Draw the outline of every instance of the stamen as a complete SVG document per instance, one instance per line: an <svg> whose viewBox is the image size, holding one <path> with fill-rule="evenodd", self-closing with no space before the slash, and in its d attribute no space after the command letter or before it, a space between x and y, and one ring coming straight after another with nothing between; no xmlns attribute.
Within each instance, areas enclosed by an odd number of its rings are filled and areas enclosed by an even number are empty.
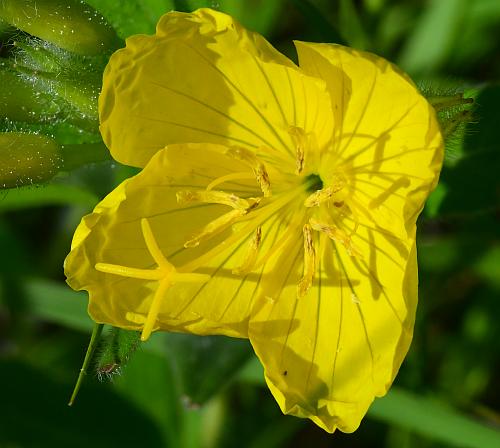
<svg viewBox="0 0 500 448"><path fill-rule="evenodd" d="M356 257L361 258L362 256L361 252L353 244L351 240L351 236L344 231L332 225L323 223L318 221L314 218L310 218L309 222L311 226L314 230L322 232L327 235L330 239L343 245L346 249L349 255Z"/></svg>
<svg viewBox="0 0 500 448"><path fill-rule="evenodd" d="M299 174L303 171L305 159L305 154L307 147L308 142L307 136L304 130L300 127L290 126L288 130L296 149L296 173Z"/></svg>
<svg viewBox="0 0 500 448"><path fill-rule="evenodd" d="M259 260L255 263L253 270L257 270L266 263L270 258L283 249L290 239L294 239L296 235L295 233L298 228L303 220L303 215L299 213L296 213L292 221L288 226L287 230Z"/></svg>
<svg viewBox="0 0 500 448"><path fill-rule="evenodd" d="M179 272L188 272L193 271L204 265L216 256L225 250L233 244L255 229L255 228L263 223L298 196L303 194L303 187L300 186L280 196L259 210L255 215L254 219L251 220L244 226L236 232L229 236L224 242L224 244L220 244L214 247L194 260L190 261L185 265L178 268ZM255 271L257 265L253 267ZM260 262L256 264L260 265Z"/></svg>
<svg viewBox="0 0 500 448"><path fill-rule="evenodd" d="M226 154L232 157L245 163L250 166L255 176L260 187L264 197L268 197L271 196L270 183L269 176L266 169L264 165L253 152L244 148L234 147L227 150Z"/></svg>
<svg viewBox="0 0 500 448"><path fill-rule="evenodd" d="M250 198L250 200L243 199L232 193L227 193L222 191L200 190L195 191L189 190L181 190L176 193L178 203L183 204L191 202L197 202L212 203L226 205L239 210L245 210L251 207L255 201L254 199Z"/></svg>
<svg viewBox="0 0 500 448"><path fill-rule="evenodd" d="M335 194L342 190L345 185L341 182L334 185L324 188L315 192L308 196L304 202L304 207L314 207L318 206L324 202L329 201L333 196Z"/></svg>
<svg viewBox="0 0 500 448"><path fill-rule="evenodd" d="M222 215L209 223L198 233L194 236L184 244L184 248L190 248L195 247L199 245L201 241L206 240L219 233L226 229L230 225L234 223L237 219L243 216L247 213L247 209L236 209Z"/></svg>
<svg viewBox="0 0 500 448"><path fill-rule="evenodd" d="M304 244L304 271L303 276L299 283L297 287L297 292L298 298L304 297L307 293L312 285L316 266L316 262L315 251L312 236L312 230L310 224L305 224L303 228Z"/></svg>
<svg viewBox="0 0 500 448"><path fill-rule="evenodd" d="M262 229L260 225L256 229L252 239L247 249L243 263L238 267L232 270L232 273L236 275L244 275L252 271L256 261L261 241L262 233Z"/></svg>
<svg viewBox="0 0 500 448"><path fill-rule="evenodd" d="M218 178L211 182L206 188L207 192L211 190L217 186L226 182L237 180L250 180L255 179L255 174L247 172L235 172L237 173L232 173Z"/></svg>

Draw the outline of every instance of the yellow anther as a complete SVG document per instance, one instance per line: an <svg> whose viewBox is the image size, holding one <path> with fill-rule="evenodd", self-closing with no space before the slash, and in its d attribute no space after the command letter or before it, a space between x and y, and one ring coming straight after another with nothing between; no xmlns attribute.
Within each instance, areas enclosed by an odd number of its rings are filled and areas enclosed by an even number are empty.
<svg viewBox="0 0 500 448"><path fill-rule="evenodd" d="M361 258L362 256L361 252L354 245L351 240L351 236L344 231L340 229L333 225L320 222L313 218L311 218L309 222L313 230L319 231L327 235L330 239L343 245L346 249L349 255L356 257Z"/></svg>
<svg viewBox="0 0 500 448"><path fill-rule="evenodd" d="M248 247L242 264L238 267L232 270L232 273L236 275L244 275L252 271L256 261L261 241L262 235L262 229L259 225L256 229Z"/></svg>
<svg viewBox="0 0 500 448"><path fill-rule="evenodd" d="M190 190L181 190L176 193L178 203L183 204L191 202L197 202L212 203L226 205L239 210L245 210L251 207L256 200L248 200L241 198L234 194L221 191L216 191L198 190L194 191Z"/></svg>
<svg viewBox="0 0 500 448"><path fill-rule="evenodd" d="M309 290L313 283L316 266L316 259L315 252L312 235L312 227L308 224L303 225L304 251L304 269L303 276L299 282L297 286L297 294L300 299L305 296Z"/></svg>
<svg viewBox="0 0 500 448"><path fill-rule="evenodd" d="M236 180L250 180L255 179L255 174L248 172L237 172L222 176L216 179L210 183L206 188L207 191L210 191L217 186L226 182L230 182Z"/></svg>
<svg viewBox="0 0 500 448"><path fill-rule="evenodd" d="M322 204L323 202L330 201L334 195L343 189L344 184L340 182L334 185L324 188L315 192L308 196L304 202L304 207L316 207Z"/></svg>
<svg viewBox="0 0 500 448"><path fill-rule="evenodd" d="M212 221L207 224L200 232L187 241L184 245L185 248L195 247L199 245L201 241L206 240L223 231L230 225L234 223L237 219L243 216L247 213L247 210L236 209L224 214Z"/></svg>
<svg viewBox="0 0 500 448"><path fill-rule="evenodd" d="M255 153L247 149L239 147L233 147L228 149L226 153L227 155L243 162L251 168L264 196L267 197L271 196L270 182L268 173L264 165L255 154Z"/></svg>
<svg viewBox="0 0 500 448"><path fill-rule="evenodd" d="M288 130L291 137L296 150L296 173L299 174L303 171L304 167L306 152L308 148L308 137L303 128L292 126L290 126Z"/></svg>

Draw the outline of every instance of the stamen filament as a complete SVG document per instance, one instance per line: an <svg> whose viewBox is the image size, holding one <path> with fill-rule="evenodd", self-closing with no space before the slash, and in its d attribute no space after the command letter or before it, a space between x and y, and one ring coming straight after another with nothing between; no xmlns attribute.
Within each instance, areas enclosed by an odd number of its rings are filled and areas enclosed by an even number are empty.
<svg viewBox="0 0 500 448"><path fill-rule="evenodd" d="M282 249L282 248L289 239L295 237L295 231L299 226L303 218L303 214L297 214L289 226L287 232L285 232L277 242L273 244L273 247L268 250L255 264L253 268L254 271L259 269L262 266L276 253Z"/></svg>
<svg viewBox="0 0 500 448"><path fill-rule="evenodd" d="M178 204L193 202L213 203L230 206L235 209L244 210L248 209L254 201L241 198L234 194L221 191L203 190L194 191L190 190L183 190L176 193Z"/></svg>
<svg viewBox="0 0 500 448"><path fill-rule="evenodd" d="M234 180L251 180L255 179L255 174L248 172L235 172L237 173L232 173L218 178L213 181L206 186L206 191L210 191L217 186L226 182Z"/></svg>
<svg viewBox="0 0 500 448"><path fill-rule="evenodd" d="M305 155L307 147L307 137L305 131L301 127L290 126L288 131L291 137L296 149L296 173L299 174L303 171L305 160Z"/></svg>
<svg viewBox="0 0 500 448"><path fill-rule="evenodd" d="M151 335L152 331L157 319L162 301L165 294L167 290L171 283L166 277L164 280L160 282L158 287L153 298L152 304L150 306L148 313L141 335L141 341L147 341Z"/></svg>
<svg viewBox="0 0 500 448"><path fill-rule="evenodd" d="M288 193L271 202L266 206L260 209L255 218L248 222L246 226L242 227L239 231L232 234L225 240L204 254L193 260L185 265L178 268L178 272L189 272L194 271L200 267L205 265L212 259L249 233L262 224L284 206L293 200L293 198L303 193L303 186L299 186Z"/></svg>
<svg viewBox="0 0 500 448"><path fill-rule="evenodd" d="M247 209L236 209L224 214L212 221L207 224L200 232L184 243L185 248L195 247L199 245L201 241L208 239L217 234L225 230L228 226L232 224L239 218L243 216L247 213Z"/></svg>
<svg viewBox="0 0 500 448"><path fill-rule="evenodd" d="M342 189L344 185L341 182L336 185L327 187L317 191L308 196L304 202L304 207L314 207L318 206L324 202L328 201L332 198L334 194L338 192Z"/></svg>
<svg viewBox="0 0 500 448"><path fill-rule="evenodd" d="M316 266L316 259L315 252L312 235L312 229L309 224L305 224L303 228L304 246L304 272L302 278L297 286L297 294L298 298L304 297L307 293L312 285L314 277Z"/></svg>
<svg viewBox="0 0 500 448"><path fill-rule="evenodd" d="M351 240L351 236L344 231L340 229L333 225L328 224L318 221L314 217L309 220L312 229L321 232L327 235L330 239L343 245L346 249L349 255L352 256L361 258L362 254L354 245Z"/></svg>
<svg viewBox="0 0 500 448"><path fill-rule="evenodd" d="M265 166L253 152L244 148L235 147L230 149L225 153L232 157L245 163L250 166L255 176L260 187L264 197L268 197L271 196L270 183L269 177Z"/></svg>
<svg viewBox="0 0 500 448"><path fill-rule="evenodd" d="M95 269L100 272L112 274L124 277L147 280L161 280L165 275L165 270L161 269L143 269L135 268L119 265L104 263L98 263L95 265Z"/></svg>
<svg viewBox="0 0 500 448"><path fill-rule="evenodd" d="M259 225L256 229L253 237L247 249L243 263L238 267L232 270L232 273L236 275L244 275L252 271L256 261L262 237L262 229Z"/></svg>

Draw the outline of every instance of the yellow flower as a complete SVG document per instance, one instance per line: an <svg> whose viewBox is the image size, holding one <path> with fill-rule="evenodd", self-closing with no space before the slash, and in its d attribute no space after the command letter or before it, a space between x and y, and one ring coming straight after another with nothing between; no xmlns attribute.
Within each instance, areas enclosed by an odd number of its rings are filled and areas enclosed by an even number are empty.
<svg viewBox="0 0 500 448"><path fill-rule="evenodd" d="M258 35L247 31L227 15L203 8L191 14L169 13L161 18L155 36L132 36L124 49L114 53L106 70L100 103L101 133L115 159L144 169L112 191L78 227L65 267L70 286L90 292L89 313L95 321L141 331L145 340L155 329L248 338L264 367L267 384L283 412L309 418L326 430L355 431L374 397L385 395L397 372L411 342L417 300L416 219L437 179L444 151L434 111L405 74L380 57L336 45L296 42L299 68Z"/></svg>

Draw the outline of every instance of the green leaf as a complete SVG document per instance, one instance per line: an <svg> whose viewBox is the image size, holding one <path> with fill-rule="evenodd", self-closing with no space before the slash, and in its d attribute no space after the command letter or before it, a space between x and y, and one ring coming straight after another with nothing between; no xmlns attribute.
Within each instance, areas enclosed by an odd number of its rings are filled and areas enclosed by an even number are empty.
<svg viewBox="0 0 500 448"><path fill-rule="evenodd" d="M500 246L497 241L495 246L491 247L474 265L474 269L476 273L497 289L500 290Z"/></svg>
<svg viewBox="0 0 500 448"><path fill-rule="evenodd" d="M403 428L432 440L442 442L454 447L471 448L498 448L500 444L500 432L442 403L427 397L422 397L398 387L392 387L385 397L376 399L368 411L368 416ZM250 383L264 385L263 369L257 358L252 358L240 372L239 379Z"/></svg>
<svg viewBox="0 0 500 448"><path fill-rule="evenodd" d="M368 47L368 39L364 31L360 16L352 0L341 0L340 3L338 27L342 35L351 47L363 50Z"/></svg>
<svg viewBox="0 0 500 448"><path fill-rule="evenodd" d="M80 205L92 210L99 200L97 196L85 189L71 185L57 184L49 184L38 186L29 186L7 190L0 192L0 212L52 205Z"/></svg>
<svg viewBox="0 0 500 448"><path fill-rule="evenodd" d="M252 351L248 341L222 336L198 336L186 334L168 333L155 334L155 338L162 338L164 353L173 361L183 395L187 405L196 407L204 403L226 386L245 364L252 355Z"/></svg>
<svg viewBox="0 0 500 448"><path fill-rule="evenodd" d="M125 38L135 34L153 34L158 20L163 14L174 9L174 0L139 0L119 2L115 0L86 0L86 2L100 12L111 24L115 29L121 38Z"/></svg>
<svg viewBox="0 0 500 448"><path fill-rule="evenodd" d="M53 281L42 279L29 279L24 282L24 290L30 311L34 315L46 321L53 322L66 327L91 333L93 322L87 314L87 294L84 292L76 292L64 284Z"/></svg>
<svg viewBox="0 0 500 448"><path fill-rule="evenodd" d="M462 26L465 20L469 2L465 0L431 0L428 7L424 9L422 14L418 20L413 32L409 37L398 64L411 73L431 73L436 71L445 61L449 55L455 40L462 31Z"/></svg>
<svg viewBox="0 0 500 448"><path fill-rule="evenodd" d="M292 3L304 18L315 35L320 42L325 42L341 44L345 45L345 41L335 26L326 18L324 13L316 7L313 3L308 0L291 0Z"/></svg>
<svg viewBox="0 0 500 448"><path fill-rule="evenodd" d="M146 412L126 397L120 396L109 387L88 383L75 406L70 408L66 405L72 384L60 378L60 371L55 375L51 375L43 370L31 367L22 362L0 359L0 382L2 386L2 407L4 411L0 420L0 447L51 448L58 447L89 448L127 447L132 446L159 447L164 446L160 429ZM158 391L153 391L152 396L144 398L151 400Z"/></svg>
<svg viewBox="0 0 500 448"><path fill-rule="evenodd" d="M264 35L269 35L275 26L280 17L283 12L284 0L250 0L243 1L223 0L218 1L220 11L224 12L234 17L243 24L246 28Z"/></svg>
<svg viewBox="0 0 500 448"><path fill-rule="evenodd" d="M139 350L131 360L123 374L114 379L114 384L121 395L152 419L163 436L163 443L154 446L182 447L180 441L183 437L184 417L171 367L165 357L147 351ZM85 390L82 389L81 396L85 395ZM139 446L153 446L153 445L141 445Z"/></svg>
<svg viewBox="0 0 500 448"><path fill-rule="evenodd" d="M373 418L397 425L433 440L448 444L455 447L472 448L498 448L500 444L500 431L491 428L470 417L460 413L445 404L436 401L428 397L422 397L399 388L393 387L386 397L377 399L370 408L368 415Z"/></svg>

